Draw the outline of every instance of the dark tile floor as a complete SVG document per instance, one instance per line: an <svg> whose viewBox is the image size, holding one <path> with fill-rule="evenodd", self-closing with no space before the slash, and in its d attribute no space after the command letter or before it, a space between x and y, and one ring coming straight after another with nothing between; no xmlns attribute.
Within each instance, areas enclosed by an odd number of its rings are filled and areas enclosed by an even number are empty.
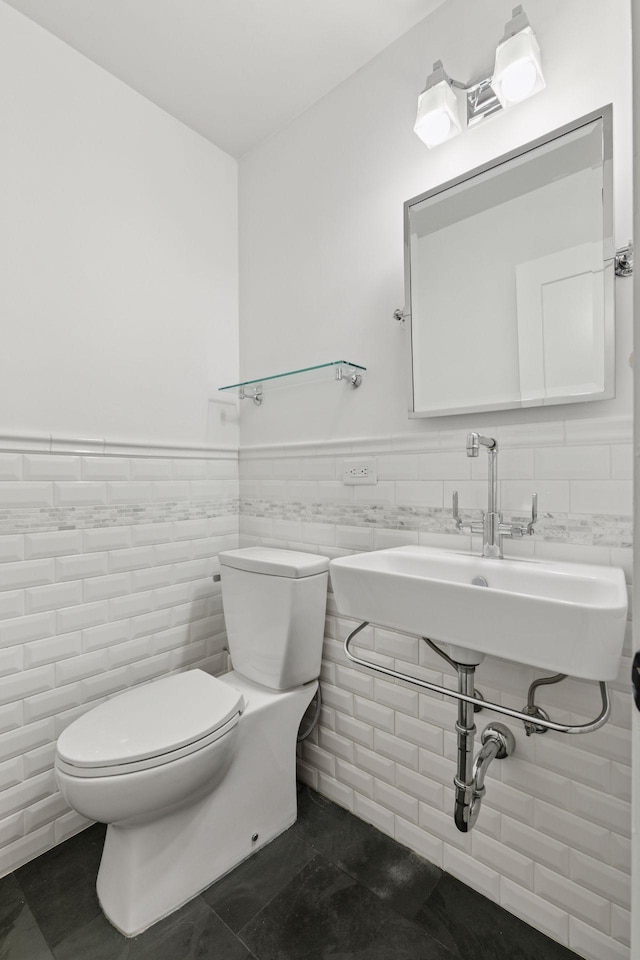
<svg viewBox="0 0 640 960"><path fill-rule="evenodd" d="M98 824L0 880L0 960L577 960L576 956L400 845L305 787L299 792L299 819L287 832L170 917L134 939L125 939L102 916L95 893L95 882L105 829Z"/></svg>

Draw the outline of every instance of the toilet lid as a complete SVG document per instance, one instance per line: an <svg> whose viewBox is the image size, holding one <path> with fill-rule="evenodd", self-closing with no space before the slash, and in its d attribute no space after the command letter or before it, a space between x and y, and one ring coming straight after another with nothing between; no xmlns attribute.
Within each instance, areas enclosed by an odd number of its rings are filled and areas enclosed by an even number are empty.
<svg viewBox="0 0 640 960"><path fill-rule="evenodd" d="M62 732L57 743L58 757L76 767L114 766L159 756L178 749L210 735L244 710L244 699L239 691L196 668L185 673L170 676L120 694L83 715Z"/></svg>

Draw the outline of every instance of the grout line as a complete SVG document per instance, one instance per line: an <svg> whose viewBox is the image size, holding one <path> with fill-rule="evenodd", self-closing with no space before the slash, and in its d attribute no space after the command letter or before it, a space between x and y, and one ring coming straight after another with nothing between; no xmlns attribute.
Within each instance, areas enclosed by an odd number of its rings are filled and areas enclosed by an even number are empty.
<svg viewBox="0 0 640 960"><path fill-rule="evenodd" d="M283 892L312 862L322 856L313 846L305 842L305 843L314 853L287 882L282 889L276 893L258 910L252 916L240 929L237 933L234 934L237 938L247 950L251 949L241 937L242 932L273 903L275 899L283 893ZM215 908L211 908L215 912ZM217 912L215 916L219 916Z"/></svg>

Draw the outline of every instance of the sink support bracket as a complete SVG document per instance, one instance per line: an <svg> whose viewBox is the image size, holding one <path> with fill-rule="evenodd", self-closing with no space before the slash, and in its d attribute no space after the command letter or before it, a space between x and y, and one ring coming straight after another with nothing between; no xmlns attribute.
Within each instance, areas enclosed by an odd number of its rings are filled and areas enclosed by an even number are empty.
<svg viewBox="0 0 640 960"><path fill-rule="evenodd" d="M558 683L567 678L567 674L554 674L556 675L537 679L530 685L527 700L527 705L523 708L523 712L527 714L533 719L529 722L524 724L526 734L528 737L534 734L543 734L548 732L548 728L543 726L539 726L535 721L540 719L549 720L548 714L541 708L535 704L535 694L538 687Z"/></svg>
<svg viewBox="0 0 640 960"><path fill-rule="evenodd" d="M344 643L345 654L350 661L359 665L390 677L414 684L424 689L504 715L520 721L524 724L531 724L532 718L531 714L513 709L478 697L460 690L454 690L395 670L366 660L351 652L350 646L355 638L369 623L363 622L349 634ZM606 682L599 681L602 706L601 713L592 721L581 724L562 724L543 717L534 716L535 725L555 732L569 734L584 734L593 732L603 726L609 718L611 706Z"/></svg>

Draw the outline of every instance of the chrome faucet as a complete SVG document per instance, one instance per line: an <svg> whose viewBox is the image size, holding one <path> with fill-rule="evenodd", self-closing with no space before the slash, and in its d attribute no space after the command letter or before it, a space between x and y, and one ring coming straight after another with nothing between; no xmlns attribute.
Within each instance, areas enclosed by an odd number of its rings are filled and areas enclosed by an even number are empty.
<svg viewBox="0 0 640 960"><path fill-rule="evenodd" d="M471 431L467 436L466 445L466 453L468 457L478 457L481 445L486 447L488 456L488 502L487 511L483 513L483 521L472 521L465 523L459 515L457 490L453 492L453 515L457 528L462 531L483 535L482 557L503 558L502 540L504 536L519 538L533 533L537 517L537 494L533 492L531 520L526 523L504 523L498 507L498 493L497 470L498 444L494 438L484 436Z"/></svg>

